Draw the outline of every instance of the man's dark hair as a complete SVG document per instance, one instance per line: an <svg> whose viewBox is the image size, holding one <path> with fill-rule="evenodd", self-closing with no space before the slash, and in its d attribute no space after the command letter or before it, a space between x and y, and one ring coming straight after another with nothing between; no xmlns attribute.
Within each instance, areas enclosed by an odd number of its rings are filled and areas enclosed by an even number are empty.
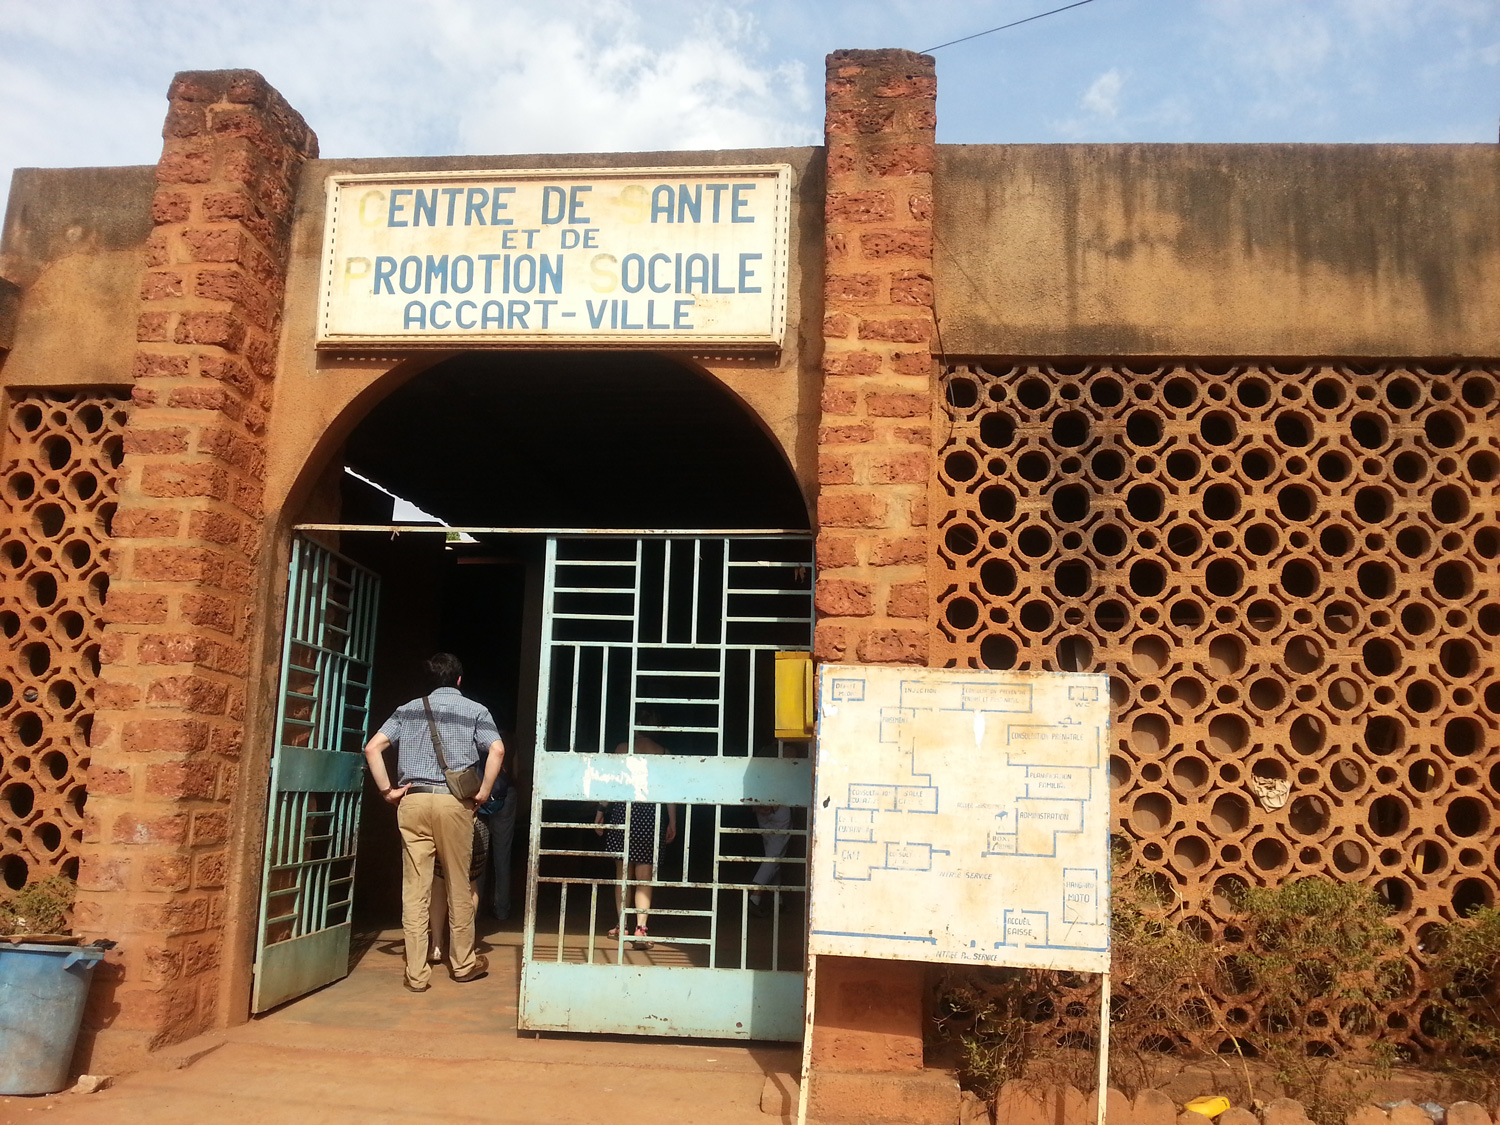
<svg viewBox="0 0 1500 1125"><path fill-rule="evenodd" d="M463 667L458 657L450 653L440 653L429 658L427 664L433 683L433 688L456 687L463 673Z"/></svg>

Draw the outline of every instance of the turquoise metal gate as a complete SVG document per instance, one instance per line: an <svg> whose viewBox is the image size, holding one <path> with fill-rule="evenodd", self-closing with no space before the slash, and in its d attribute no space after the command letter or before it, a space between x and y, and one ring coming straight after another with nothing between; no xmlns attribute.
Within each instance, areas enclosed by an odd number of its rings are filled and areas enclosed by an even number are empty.
<svg viewBox="0 0 1500 1125"><path fill-rule="evenodd" d="M812 556L807 536L697 536L552 538L547 543L543 633L519 1025L522 1029L783 1040L801 1040L806 927L806 833L812 769L801 744L777 741L773 727L774 652L811 648ZM635 941L637 922L648 934Z"/></svg>
<svg viewBox="0 0 1500 1125"><path fill-rule="evenodd" d="M268 813L252 1008L257 1013L347 975L352 927L351 906L363 773L363 745L366 740L379 580L373 572L300 536L293 541Z"/></svg>

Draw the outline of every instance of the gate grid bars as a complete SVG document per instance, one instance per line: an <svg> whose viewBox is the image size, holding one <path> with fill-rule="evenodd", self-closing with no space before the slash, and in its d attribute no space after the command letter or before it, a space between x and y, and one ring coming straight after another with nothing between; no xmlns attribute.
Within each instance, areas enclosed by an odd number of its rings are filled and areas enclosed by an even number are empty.
<svg viewBox="0 0 1500 1125"><path fill-rule="evenodd" d="M520 1023L526 1029L798 1040L800 1036L805 945L807 808L811 798L811 766L802 744L776 740L773 725L775 651L811 649L813 548L808 536L594 537L548 539ZM616 866L630 852L650 859L650 879ZM612 841L594 822L604 809L618 829ZM638 920L649 928L649 944L631 939ZM669 806L676 810L677 836L668 843ZM635 907L637 887L647 888L651 899Z"/></svg>
<svg viewBox="0 0 1500 1125"><path fill-rule="evenodd" d="M367 736L379 584L374 572L299 536L292 544L276 729L278 740L272 762L253 1010L259 1012L347 974L352 921L350 916L363 775L362 748Z"/></svg>

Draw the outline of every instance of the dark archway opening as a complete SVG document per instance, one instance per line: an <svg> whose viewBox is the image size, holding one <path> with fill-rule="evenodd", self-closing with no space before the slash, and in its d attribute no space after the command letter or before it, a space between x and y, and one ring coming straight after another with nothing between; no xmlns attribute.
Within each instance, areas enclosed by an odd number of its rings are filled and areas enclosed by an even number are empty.
<svg viewBox="0 0 1500 1125"><path fill-rule="evenodd" d="M394 392L372 410L346 443L346 464L453 525L523 527L706 529L809 527L807 507L782 454L742 404L713 382L668 359L650 354L570 353L476 353L444 361Z"/></svg>

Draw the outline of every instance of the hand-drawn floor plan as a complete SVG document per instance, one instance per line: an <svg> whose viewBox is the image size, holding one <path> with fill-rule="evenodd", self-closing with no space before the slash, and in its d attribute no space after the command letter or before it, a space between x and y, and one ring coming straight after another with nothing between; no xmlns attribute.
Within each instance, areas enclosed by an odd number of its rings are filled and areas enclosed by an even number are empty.
<svg viewBox="0 0 1500 1125"><path fill-rule="evenodd" d="M811 900L811 953L1046 967L1101 972L1108 968L1108 677L1100 675L827 665L820 667Z"/></svg>

